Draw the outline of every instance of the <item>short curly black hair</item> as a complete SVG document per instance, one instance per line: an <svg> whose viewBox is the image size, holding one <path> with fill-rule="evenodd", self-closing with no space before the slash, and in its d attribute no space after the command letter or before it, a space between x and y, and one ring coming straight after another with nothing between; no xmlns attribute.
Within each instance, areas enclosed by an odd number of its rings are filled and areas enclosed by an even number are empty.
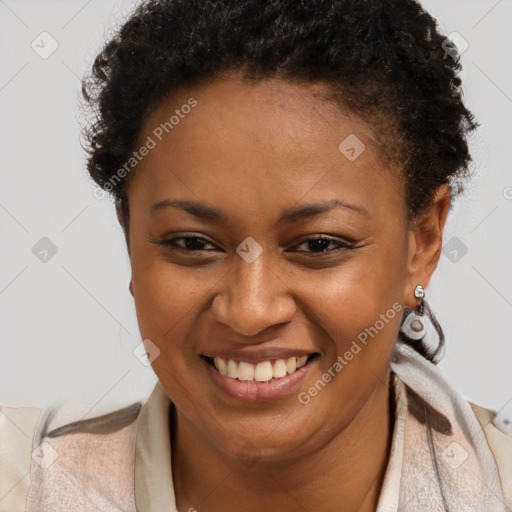
<svg viewBox="0 0 512 512"><path fill-rule="evenodd" d="M454 44L439 31L435 20L414 0L143 0L95 59L91 74L84 78L82 90L87 106L93 109L95 121L84 130L88 158L87 169L95 184L111 192L124 217L126 228L130 216L126 188L129 176L112 187L112 176L130 160L146 117L168 93L213 80L224 71L241 71L247 80L261 80L272 77L303 83L325 83L332 92L332 99L364 120L372 127L383 155L399 168L405 180L407 208L410 220L429 206L438 187L446 183L450 185L452 197L464 190L464 180L470 176L467 135L479 125L463 103L460 77L460 57Z"/></svg>

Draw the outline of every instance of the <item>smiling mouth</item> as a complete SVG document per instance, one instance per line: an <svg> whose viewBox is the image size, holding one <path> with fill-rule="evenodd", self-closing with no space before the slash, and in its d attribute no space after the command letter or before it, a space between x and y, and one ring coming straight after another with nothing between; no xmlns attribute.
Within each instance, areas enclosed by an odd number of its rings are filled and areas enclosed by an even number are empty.
<svg viewBox="0 0 512 512"><path fill-rule="evenodd" d="M294 373L320 355L315 353L308 355L291 357L284 359L279 359L262 361L255 364L247 362L224 359L219 357L210 357L203 355L201 356L222 375L231 379L251 383L269 383L283 378Z"/></svg>

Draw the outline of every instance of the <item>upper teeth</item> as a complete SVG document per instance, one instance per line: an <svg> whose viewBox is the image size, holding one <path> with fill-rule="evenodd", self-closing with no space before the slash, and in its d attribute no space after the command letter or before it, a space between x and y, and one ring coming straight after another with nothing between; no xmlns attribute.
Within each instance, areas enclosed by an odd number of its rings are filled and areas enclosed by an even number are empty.
<svg viewBox="0 0 512 512"><path fill-rule="evenodd" d="M280 378L293 373L299 368L306 364L308 356L302 356L298 357L293 357L271 361L265 361L254 364L246 362L239 362L232 360L226 360L216 356L213 360L215 366L222 375L243 381L250 381L255 380L261 382L267 382L275 378Z"/></svg>

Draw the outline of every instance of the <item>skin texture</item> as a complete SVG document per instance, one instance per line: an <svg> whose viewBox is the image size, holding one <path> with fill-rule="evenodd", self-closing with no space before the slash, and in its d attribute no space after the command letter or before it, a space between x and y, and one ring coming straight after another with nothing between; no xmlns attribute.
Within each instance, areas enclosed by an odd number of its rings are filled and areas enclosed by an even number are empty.
<svg viewBox="0 0 512 512"><path fill-rule="evenodd" d="M347 351L357 336L396 304L415 308L414 288L418 284L427 285L438 262L450 199L448 186L441 187L431 208L416 222L408 222L402 177L383 165L372 129L351 113L325 100L321 84L297 84L278 79L249 83L230 73L208 84L192 87L162 101L149 115L140 134L141 145L154 130L192 97L198 103L138 165L127 187L130 208L129 247L132 270L131 292L134 296L141 335L159 347L160 354L151 365L177 409L173 434L172 469L178 509L205 511L375 511L388 459L393 424L389 401L389 366L402 315L397 313L309 404L300 404L296 394L271 402L250 405L224 395L210 380L200 355L217 348L291 348L320 354L300 390L305 391ZM277 221L285 209L334 199L361 206L368 214L341 207L299 222L282 224ZM165 199L184 199L201 202L225 212L227 224L199 219L173 206L150 213L151 205ZM208 239L195 253L153 243L187 234ZM337 147L349 134L355 134L367 148L354 162L346 158ZM256 260L248 264L235 250L250 235L264 250ZM355 249L337 248L336 244L303 243L320 235L354 244Z"/></svg>

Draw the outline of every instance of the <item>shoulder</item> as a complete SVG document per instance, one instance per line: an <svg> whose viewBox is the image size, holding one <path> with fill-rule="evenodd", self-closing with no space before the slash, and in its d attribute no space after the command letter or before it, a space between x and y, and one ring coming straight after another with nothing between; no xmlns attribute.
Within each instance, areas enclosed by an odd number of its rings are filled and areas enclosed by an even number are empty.
<svg viewBox="0 0 512 512"><path fill-rule="evenodd" d="M512 418L503 418L494 411L476 404L468 401L485 434L490 448L495 458L502 485L503 494L506 506L512 507Z"/></svg>
<svg viewBox="0 0 512 512"><path fill-rule="evenodd" d="M83 419L82 415L66 414L58 407L37 408L31 407L10 408L0 406L0 496L8 495L0 503L0 512L30 510L60 510L58 506L64 496L67 501L76 493L77 504L81 504L86 487L89 496L95 496L100 503L105 495L111 502L126 501L132 487L133 463L133 450L137 428L137 421L142 404L138 402L93 418ZM79 475L80 489L73 482ZM124 504L118 510L125 510Z"/></svg>
<svg viewBox="0 0 512 512"><path fill-rule="evenodd" d="M0 500L0 512L19 510L24 510L26 497L28 493L30 480L29 476L32 457L32 445L37 424L42 412L42 408L30 407L6 407L0 406L0 496L4 498Z"/></svg>
<svg viewBox="0 0 512 512"><path fill-rule="evenodd" d="M135 441L141 404L138 402L96 417L84 419L83 415L71 421L69 416L63 425L62 418L57 422L55 416L57 411L50 409L43 411L34 435L34 453L30 476L30 488L27 500L27 511L61 511L63 503L74 503L76 510L88 510L88 502L92 500L99 508L112 511L131 510L133 487Z"/></svg>

